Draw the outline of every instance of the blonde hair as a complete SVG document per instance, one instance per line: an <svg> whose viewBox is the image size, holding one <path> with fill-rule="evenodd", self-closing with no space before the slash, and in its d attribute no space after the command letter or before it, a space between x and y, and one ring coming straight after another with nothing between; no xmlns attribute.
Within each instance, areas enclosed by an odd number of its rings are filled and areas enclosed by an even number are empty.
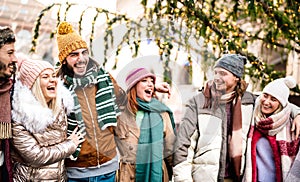
<svg viewBox="0 0 300 182"><path fill-rule="evenodd" d="M36 99L41 103L43 107L46 107L52 110L54 116L55 114L55 116L59 113L61 106L61 102L57 102L62 99L58 97L60 96L58 94L57 97L52 99L49 103L47 103L44 95L41 89L40 78L39 76L34 83L31 89L32 92Z"/></svg>

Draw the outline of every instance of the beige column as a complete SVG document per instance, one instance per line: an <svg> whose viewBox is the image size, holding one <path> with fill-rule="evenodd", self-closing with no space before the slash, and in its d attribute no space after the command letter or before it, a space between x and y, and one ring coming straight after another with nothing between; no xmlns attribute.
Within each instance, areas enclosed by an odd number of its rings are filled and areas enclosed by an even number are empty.
<svg viewBox="0 0 300 182"><path fill-rule="evenodd" d="M293 76L296 80L297 84L300 85L300 54L294 51L291 51L288 56L288 58L286 70L286 74L289 75Z"/></svg>

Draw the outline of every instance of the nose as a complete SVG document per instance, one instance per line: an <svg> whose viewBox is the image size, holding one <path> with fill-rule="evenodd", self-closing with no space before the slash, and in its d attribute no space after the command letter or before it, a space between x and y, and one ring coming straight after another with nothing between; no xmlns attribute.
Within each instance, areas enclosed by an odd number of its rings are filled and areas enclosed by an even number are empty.
<svg viewBox="0 0 300 182"><path fill-rule="evenodd" d="M15 54L15 52L12 56L12 59L11 59L13 63L17 63L17 58Z"/></svg>
<svg viewBox="0 0 300 182"><path fill-rule="evenodd" d="M84 56L83 53L80 52L78 57L80 61L84 60Z"/></svg>
<svg viewBox="0 0 300 182"><path fill-rule="evenodd" d="M57 80L57 77L55 76L50 76L50 82L53 82Z"/></svg>
<svg viewBox="0 0 300 182"><path fill-rule="evenodd" d="M214 74L214 80L216 81L220 81L221 79L220 75L218 74Z"/></svg>

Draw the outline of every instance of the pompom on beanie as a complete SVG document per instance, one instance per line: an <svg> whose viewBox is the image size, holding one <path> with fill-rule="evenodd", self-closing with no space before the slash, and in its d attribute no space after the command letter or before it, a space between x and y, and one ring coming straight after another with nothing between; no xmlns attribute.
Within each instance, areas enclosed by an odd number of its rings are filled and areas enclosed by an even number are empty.
<svg viewBox="0 0 300 182"><path fill-rule="evenodd" d="M247 60L248 59L244 56L237 54L225 54L220 58L218 59L214 67L214 68L219 67L220 67L230 72L236 76L236 77L240 78L243 76L244 70L244 65L246 64Z"/></svg>
<svg viewBox="0 0 300 182"><path fill-rule="evenodd" d="M34 83L39 76L41 72L42 72L47 69L50 69L54 71L54 68L49 62L40 60L31 60L25 57L19 57L18 60L18 64L19 78L22 84L30 89L31 89Z"/></svg>
<svg viewBox="0 0 300 182"><path fill-rule="evenodd" d="M59 53L58 58L59 56L60 63L62 63L69 54L73 51L83 48L88 48L86 43L77 32L75 32L71 24L67 22L61 22L58 27L57 34L57 41Z"/></svg>
<svg viewBox="0 0 300 182"><path fill-rule="evenodd" d="M262 92L265 93L269 94L276 98L281 104L284 108L287 105L290 92L290 88L294 88L296 85L296 81L292 76L288 76L284 78L280 78L273 81L266 85Z"/></svg>
<svg viewBox="0 0 300 182"><path fill-rule="evenodd" d="M127 87L126 92L128 93L132 87L136 84L141 80L146 77L152 77L154 80L154 84L156 79L156 78L157 77L146 69L144 68L136 68L132 70L128 73L128 74L125 80Z"/></svg>

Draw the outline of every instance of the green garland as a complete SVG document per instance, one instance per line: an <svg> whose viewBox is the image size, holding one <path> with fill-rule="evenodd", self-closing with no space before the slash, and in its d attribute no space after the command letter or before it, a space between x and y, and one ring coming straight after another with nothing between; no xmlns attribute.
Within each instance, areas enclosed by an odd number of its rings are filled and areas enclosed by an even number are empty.
<svg viewBox="0 0 300 182"><path fill-rule="evenodd" d="M79 33L81 30L83 17L87 9L96 9L97 13L93 18L90 39L90 49L92 55L92 43L94 39L95 23L100 14L106 15L106 28L104 38L104 66L107 62L108 52L111 48L115 48L116 58L114 68L116 68L118 60L118 56L123 46L128 45L132 52L133 57L138 55L140 44L143 38L141 33L145 33L148 40L154 40L159 48L159 54L164 66L165 81L171 82L169 67L170 55L173 48L181 51L185 51L188 55L187 60L192 63L192 55L208 55L210 60L220 56L224 52L238 53L247 57L251 64L251 66L247 68L246 73L254 80L262 80L262 86L275 79L284 76L284 72L274 70L274 66L265 64L265 61L255 56L247 50L249 44L257 40L262 41L265 47L275 51L282 51L286 54L292 50L300 54L299 44L300 46L300 3L294 0L290 1L278 0L277 4L272 0L256 1L252 0L248 1L226 1L222 2L214 0L192 1L194 0L165 0L155 1L154 5L150 8L147 0L141 0L141 4L144 8L144 14L138 19L130 19L126 15L114 13L108 11L100 8L88 7L82 12L79 21ZM57 3L49 6L41 11L36 21L34 31L31 51L35 51L39 34L39 29L43 16L54 6L61 6L61 4ZM113 45L114 39L113 31L114 26L126 23L127 30L118 45ZM60 9L57 15L57 26L62 18L65 20L70 7L77 4L68 4L67 8L65 12L64 17L60 17ZM196 43L200 38L204 38L204 46L192 45L189 42L194 39ZM247 31L242 27L247 23L254 28L252 31ZM211 53L206 52L203 48L207 47L212 44L213 49ZM294 89L298 94L300 88Z"/></svg>

